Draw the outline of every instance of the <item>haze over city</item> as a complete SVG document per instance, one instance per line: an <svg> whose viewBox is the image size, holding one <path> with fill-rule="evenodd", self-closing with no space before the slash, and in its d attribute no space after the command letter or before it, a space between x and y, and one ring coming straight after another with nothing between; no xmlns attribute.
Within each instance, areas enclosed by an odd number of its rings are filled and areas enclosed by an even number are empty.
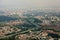
<svg viewBox="0 0 60 40"><path fill-rule="evenodd" d="M0 0L0 40L60 40L60 0Z"/></svg>
<svg viewBox="0 0 60 40"><path fill-rule="evenodd" d="M60 8L60 3L59 5L60 1L60 0L0 0L0 8L35 8L33 9L38 8L47 8L50 9L48 8L56 9Z"/></svg>

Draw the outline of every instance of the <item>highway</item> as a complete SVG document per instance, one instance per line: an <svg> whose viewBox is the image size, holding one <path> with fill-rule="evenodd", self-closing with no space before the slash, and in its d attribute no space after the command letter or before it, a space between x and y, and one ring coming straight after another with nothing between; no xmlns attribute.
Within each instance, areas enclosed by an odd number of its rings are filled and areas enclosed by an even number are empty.
<svg viewBox="0 0 60 40"><path fill-rule="evenodd" d="M26 32L29 32L30 30L34 30L34 28L30 29L29 29L25 31L20 32L20 31L10 35L6 36L0 37L0 39L5 38L7 38L18 35L18 34L22 34ZM20 18L22 19L20 20L25 20L29 23L36 26L38 28L40 28L40 26L32 22L28 19L27 18L25 19Z"/></svg>

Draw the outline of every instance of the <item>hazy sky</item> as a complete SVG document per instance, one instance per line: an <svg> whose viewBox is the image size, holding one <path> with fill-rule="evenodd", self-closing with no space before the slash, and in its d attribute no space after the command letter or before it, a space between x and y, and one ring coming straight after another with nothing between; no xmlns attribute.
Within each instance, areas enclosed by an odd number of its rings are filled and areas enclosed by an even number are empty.
<svg viewBox="0 0 60 40"><path fill-rule="evenodd" d="M0 7L13 8L60 8L60 0L0 0Z"/></svg>

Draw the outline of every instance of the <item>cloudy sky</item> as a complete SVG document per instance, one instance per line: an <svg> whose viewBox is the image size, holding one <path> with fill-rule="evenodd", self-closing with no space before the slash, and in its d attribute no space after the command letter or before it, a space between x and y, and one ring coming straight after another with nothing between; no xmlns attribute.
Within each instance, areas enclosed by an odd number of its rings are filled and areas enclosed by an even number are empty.
<svg viewBox="0 0 60 40"><path fill-rule="evenodd" d="M13 8L60 8L60 0L0 0L0 7Z"/></svg>

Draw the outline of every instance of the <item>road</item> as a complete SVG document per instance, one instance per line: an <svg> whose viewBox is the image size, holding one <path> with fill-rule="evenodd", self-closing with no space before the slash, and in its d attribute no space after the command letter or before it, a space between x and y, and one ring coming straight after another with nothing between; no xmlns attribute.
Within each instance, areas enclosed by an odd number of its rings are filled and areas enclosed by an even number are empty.
<svg viewBox="0 0 60 40"><path fill-rule="evenodd" d="M25 31L21 32L20 31L15 33L16 34L7 35L9 36L0 37L0 39L5 38L7 38L18 35L18 34L22 34L31 30L34 30L34 28L30 29L29 29ZM29 23L36 26L36 27L40 28L40 26L32 22L28 19L27 18L25 19L20 18L22 19L20 20L25 20Z"/></svg>

